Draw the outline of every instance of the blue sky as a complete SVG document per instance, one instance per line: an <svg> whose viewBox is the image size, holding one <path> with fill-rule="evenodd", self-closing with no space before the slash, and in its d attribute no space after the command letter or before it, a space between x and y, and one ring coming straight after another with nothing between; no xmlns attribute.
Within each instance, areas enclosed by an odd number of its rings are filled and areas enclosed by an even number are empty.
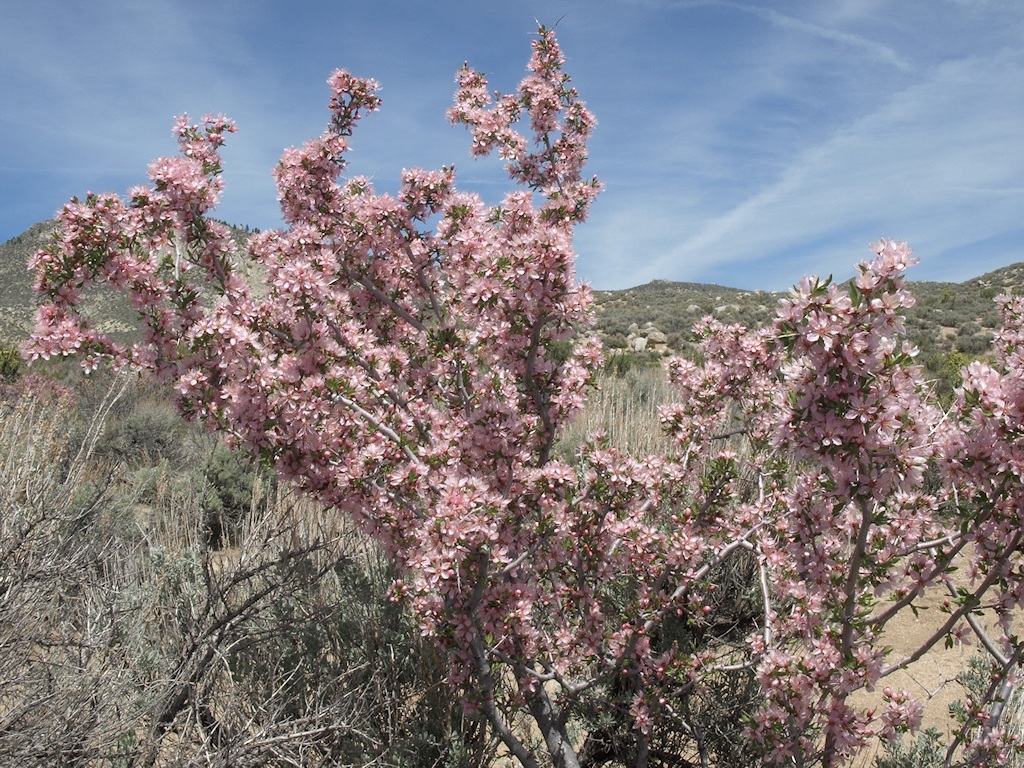
<svg viewBox="0 0 1024 768"><path fill-rule="evenodd" d="M1024 259L1024 5L1018 0L793 0L734 2L727 0L332 0L89 0L34 0L0 5L0 93L0 242L51 216L71 195L124 190L143 181L149 160L176 151L170 128L175 114L225 113L240 126L225 150L227 190L217 215L229 222L270 229L280 224L270 171L284 147L301 144L326 126L327 76L338 66L382 82L384 105L354 136L351 172L372 176L379 190L393 190L402 167L456 165L462 186L496 202L506 188L497 162L470 158L466 131L445 123L457 68L464 61L489 74L493 88L512 89L523 74L536 21L555 24L571 76L600 123L591 145L590 168L607 186L577 237L579 275L598 289L623 288L659 279L713 282L742 288L785 289L808 273L847 277L879 236L909 241L921 261L912 279L963 280Z"/></svg>

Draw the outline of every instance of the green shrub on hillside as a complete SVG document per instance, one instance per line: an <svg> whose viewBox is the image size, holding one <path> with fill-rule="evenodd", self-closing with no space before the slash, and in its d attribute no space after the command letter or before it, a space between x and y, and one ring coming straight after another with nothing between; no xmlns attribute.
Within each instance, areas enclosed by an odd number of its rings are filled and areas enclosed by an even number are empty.
<svg viewBox="0 0 1024 768"><path fill-rule="evenodd" d="M649 351L638 352L629 350L610 350L606 353L604 370L605 374L622 378L626 376L631 372L644 369L658 367L661 361L661 356L657 353Z"/></svg>
<svg viewBox="0 0 1024 768"><path fill-rule="evenodd" d="M0 379L9 380L16 378L21 371L22 367L22 361L19 350L15 348L2 348L0 351Z"/></svg>
<svg viewBox="0 0 1024 768"><path fill-rule="evenodd" d="M187 427L171 402L147 399L135 404L131 411L118 418L111 420L96 448L97 455L122 462L131 467L156 466L162 461L168 462L172 468L181 467L188 457L185 444Z"/></svg>
<svg viewBox="0 0 1024 768"><path fill-rule="evenodd" d="M245 516L266 506L268 498L272 498L277 479L272 472L248 461L241 455L231 450L221 442L217 442L204 461L201 470L201 494L205 528L208 533L210 547L217 549L235 541L240 524Z"/></svg>

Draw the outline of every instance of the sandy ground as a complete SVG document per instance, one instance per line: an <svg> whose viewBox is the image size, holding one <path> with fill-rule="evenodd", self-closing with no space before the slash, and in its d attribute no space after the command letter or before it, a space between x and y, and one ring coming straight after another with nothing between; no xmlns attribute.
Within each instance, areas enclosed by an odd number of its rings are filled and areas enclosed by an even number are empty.
<svg viewBox="0 0 1024 768"><path fill-rule="evenodd" d="M955 679L968 665L971 658L983 650L976 642L946 648L944 641L940 641L929 653L909 667L885 678L874 693L861 693L856 699L856 703L869 705L880 698L881 689L888 687L894 690L904 688L916 697L925 707L922 729L937 728L943 735L943 741L948 742L953 724L949 714L949 704L965 695L964 689ZM929 592L916 604L920 608L916 617L910 609L904 611L890 621L883 636L884 644L893 647L889 660L894 662L912 652L925 642L949 616L938 608L949 594L936 588ZM854 764L859 768L872 765L875 756L884 754L884 746L877 744L867 750ZM916 739L915 734L903 738Z"/></svg>
<svg viewBox="0 0 1024 768"><path fill-rule="evenodd" d="M946 741L950 732L949 704L953 701L964 696L964 688L956 680L956 676L967 667L970 659L979 649L974 645L955 645L948 649L942 642L909 668L894 673L881 682L878 691L871 693L864 692L856 697L857 704L881 700L880 690L887 687L897 690L903 687L925 705L925 715L922 728L938 728ZM948 616L935 607L941 604L943 595L925 596L916 617L911 610L906 610L893 618L883 635L885 643L893 648L889 657L892 662L908 654L929 638ZM885 753L882 743L874 744L855 764L859 766L871 766L875 757Z"/></svg>

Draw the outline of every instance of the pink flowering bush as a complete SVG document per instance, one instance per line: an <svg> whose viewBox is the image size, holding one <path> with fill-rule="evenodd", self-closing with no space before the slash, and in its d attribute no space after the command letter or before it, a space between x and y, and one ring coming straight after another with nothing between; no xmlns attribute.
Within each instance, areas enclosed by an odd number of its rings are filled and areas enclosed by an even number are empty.
<svg viewBox="0 0 1024 768"><path fill-rule="evenodd" d="M1022 653L1009 624L1022 598L1020 436L1024 425L1019 330L1024 304L1006 299L1007 322L995 366L972 365L953 412L940 412L904 338L900 311L913 303L902 274L911 261L906 245L883 241L848 286L807 278L781 306L774 326L759 331L705 321L700 365L680 358L669 366L679 401L661 412L673 448L641 460L621 454L598 437L584 445L575 463L557 460L553 449L563 427L580 409L601 365L600 344L590 330L590 291L574 277L573 228L584 221L600 184L582 172L594 120L572 87L553 33L541 28L525 78L514 94L493 96L483 75L464 67L449 119L470 129L473 154L499 153L516 188L495 207L456 189L454 168L404 170L397 195L378 194L368 179L341 175L355 125L380 105L376 83L338 71L331 78L331 122L323 135L285 153L274 172L286 228L254 236L247 253L265 274L265 291L255 292L239 276L226 227L209 218L221 191L219 147L234 126L225 118L175 122L181 156L153 162L148 186L67 204L55 240L34 259L42 305L26 352L31 359L78 354L89 369L106 360L174 382L181 412L216 429L306 493L357 521L389 553L398 574L391 593L450 656L450 679L522 766L586 764L587 744L574 731L594 690L619 691L631 741L617 756L641 766L657 760L657 734L668 721L690 736L694 758L707 760L703 738L680 704L726 670L748 670L758 682L761 704L748 714L747 737L769 762L801 766L846 764L867 742L918 727L922 705L907 692L884 689L880 706L865 709L850 699L948 639L975 633L996 661L998 679L949 752L976 762L1006 750L997 715ZM727 654L666 639L669 621L699 627L713 620L716 572L739 556L753 561L762 615L742 648ZM883 644L885 626L931 588L951 590L947 618L913 655L895 659ZM92 326L80 306L84 291L100 282L127 291L145 332L134 345L117 344ZM974 615L991 607L1003 622L1004 636L990 639Z"/></svg>

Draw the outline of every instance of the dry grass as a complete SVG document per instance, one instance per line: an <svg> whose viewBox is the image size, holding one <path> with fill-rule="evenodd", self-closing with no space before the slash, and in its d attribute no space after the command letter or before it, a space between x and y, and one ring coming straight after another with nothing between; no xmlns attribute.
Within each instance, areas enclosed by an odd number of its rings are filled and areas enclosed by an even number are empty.
<svg viewBox="0 0 1024 768"><path fill-rule="evenodd" d="M589 436L599 433L607 435L610 445L634 457L639 457L663 451L669 443L661 428L658 411L659 406L673 401L674 391L669 383L665 369L661 365L631 368L621 376L606 374L601 377L584 410L563 432L556 450L561 458L571 461L581 445Z"/></svg>
<svg viewBox="0 0 1024 768"><path fill-rule="evenodd" d="M129 472L92 456L105 419L123 390L110 390L91 419L80 423L67 403L44 404L30 397L0 408L0 710L0 766L216 766L409 764L448 753L450 739L461 739L471 760L484 757L488 744L445 686L444 662L425 645L404 612L385 598L391 576L386 557L345 518L273 485L254 484L249 514L242 516L229 549L211 549L199 489L169 472L156 481L156 494L142 507L133 496Z"/></svg>
<svg viewBox="0 0 1024 768"><path fill-rule="evenodd" d="M490 765L494 746L461 711L456 696L444 686L445 666L385 596L390 574L386 557L345 518L258 478L230 548L210 549L198 489L167 468L144 507L132 496L122 468L92 456L105 420L124 396L123 382L116 382L83 419L63 403L44 403L29 397L0 409L0 766L132 766L373 764L412 765L425 754L442 756L447 740L464 740L463 766ZM587 435L604 431L612 445L638 458L666 447L657 408L674 397L662 367L651 367L603 377L586 410L563 434L557 453L570 461ZM941 662L945 681L966 663L960 650L948 663L933 654L914 667L912 685L937 688L921 675ZM1024 695L1014 694L1003 722L1018 733L1024 722ZM948 681L940 693L959 697L960 685ZM918 627L898 627L909 643ZM923 611L925 623L939 611Z"/></svg>

